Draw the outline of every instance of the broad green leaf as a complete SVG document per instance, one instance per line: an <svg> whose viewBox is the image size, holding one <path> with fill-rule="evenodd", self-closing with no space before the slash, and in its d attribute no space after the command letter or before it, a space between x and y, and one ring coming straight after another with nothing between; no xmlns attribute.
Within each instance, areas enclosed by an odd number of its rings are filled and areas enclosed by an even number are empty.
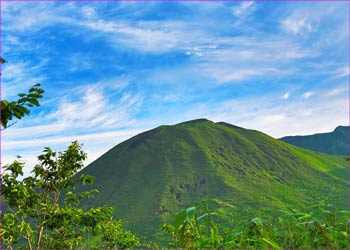
<svg viewBox="0 0 350 250"><path fill-rule="evenodd" d="M196 207L190 207L186 209L186 214L188 219L189 219L193 218L196 211Z"/></svg>
<svg viewBox="0 0 350 250"><path fill-rule="evenodd" d="M174 218L175 227L176 231L181 225L183 225L186 220L187 216L186 210L182 210L176 214Z"/></svg>
<svg viewBox="0 0 350 250"><path fill-rule="evenodd" d="M268 244L275 249L282 249L282 247L281 247L275 242L269 239L265 238L261 238L261 240Z"/></svg>

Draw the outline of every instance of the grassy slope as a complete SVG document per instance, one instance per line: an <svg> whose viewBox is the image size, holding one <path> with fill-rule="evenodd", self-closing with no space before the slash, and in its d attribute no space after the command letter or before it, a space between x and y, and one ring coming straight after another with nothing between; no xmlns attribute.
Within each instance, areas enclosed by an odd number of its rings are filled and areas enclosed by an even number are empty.
<svg viewBox="0 0 350 250"><path fill-rule="evenodd" d="M96 197L95 204L109 204L117 206L117 218L123 218L126 225L140 234L152 234L180 208L193 204L194 200L208 198L218 198L229 202L241 208L296 206L304 201L303 195L298 190L302 188L311 189L320 192L341 189L340 194L346 197L346 182L348 174L345 160L341 157L331 156L302 149L272 138L257 131L235 128L225 125L201 120L170 126L162 126L134 137L116 146L86 168L83 172L96 176L96 186L102 191ZM346 206L346 200L342 199L342 206Z"/></svg>
<svg viewBox="0 0 350 250"><path fill-rule="evenodd" d="M279 139L285 142L301 147L329 154L338 155L349 155L349 151L350 149L349 145L350 131L350 126L338 126L333 132L304 136L288 136Z"/></svg>

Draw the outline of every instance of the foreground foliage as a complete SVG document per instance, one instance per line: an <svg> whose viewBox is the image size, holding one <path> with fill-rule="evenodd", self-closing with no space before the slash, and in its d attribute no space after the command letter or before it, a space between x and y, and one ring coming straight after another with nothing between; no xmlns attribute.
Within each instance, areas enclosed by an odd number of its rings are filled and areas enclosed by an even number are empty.
<svg viewBox="0 0 350 250"><path fill-rule="evenodd" d="M290 249L310 248L333 249L348 249L350 245L350 221L349 219L350 211L344 210L336 210L329 202L330 198L317 199L313 198L311 203L302 210L298 211L293 209L285 210L265 210L256 212L256 217L252 217L235 218L233 213L223 207L228 207L229 205L217 200L208 200L197 203L192 207L182 210L175 215L174 220L174 224L165 224L162 228L174 238L169 247L194 248L223 248L258 249L268 249L272 248L279 249L285 248ZM213 208L209 209L210 204Z"/></svg>
<svg viewBox="0 0 350 250"><path fill-rule="evenodd" d="M1 194L7 206L6 211L2 218L1 227L1 240L9 250L14 248L37 249L68 248L84 247L84 241L90 235L97 236L101 239L96 243L96 247L111 248L126 248L136 245L140 242L137 237L128 231L123 230L121 222L113 220L114 208L106 206L89 208L78 206L83 198L92 198L94 193L99 191L95 189L78 193L74 192L76 181L81 182L83 186L93 184L93 176L81 175L77 181L73 179L76 173L83 168L83 162L86 158L86 155L77 142L73 142L64 152L55 152L46 147L43 154L38 157L39 164L34 167L32 176L21 179L23 172L24 162L16 160L11 164L4 167L4 173L2 177L2 190Z"/></svg>
<svg viewBox="0 0 350 250"><path fill-rule="evenodd" d="M39 100L43 97L44 90L41 88L41 84L37 83L30 88L27 93L19 93L17 101L9 101L5 99L2 99L0 104L1 108L1 120L0 125L5 129L9 127L16 122L9 124L9 122L15 118L20 119L24 116L30 114L30 108L36 106L40 106ZM0 63L2 64L6 62L6 60L0 57Z"/></svg>

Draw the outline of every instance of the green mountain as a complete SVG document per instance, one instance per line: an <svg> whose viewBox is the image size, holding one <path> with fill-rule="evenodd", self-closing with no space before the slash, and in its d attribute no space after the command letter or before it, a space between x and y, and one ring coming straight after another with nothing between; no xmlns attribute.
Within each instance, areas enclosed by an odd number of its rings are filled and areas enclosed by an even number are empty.
<svg viewBox="0 0 350 250"><path fill-rule="evenodd" d="M154 237L154 232L159 231L163 222L171 220L175 212L184 207L191 205L196 200L208 198L217 198L237 206L238 211L248 208L299 206L305 202L305 197L299 189L307 189L319 194L332 191L337 192L341 197L338 206L346 206L347 181L349 174L344 157L326 155L297 147L275 139L263 133L238 127L225 123L215 123L204 119L200 119L171 126L161 126L138 135L114 147L84 169L82 173L94 175L96 187L101 190L92 202L94 205L108 204L116 206L116 218L123 218L125 225L139 234Z"/></svg>
<svg viewBox="0 0 350 250"><path fill-rule="evenodd" d="M350 155L350 126L338 126L334 131L327 133L321 133L312 135L302 136L287 136L279 139L281 140L299 147L305 148L324 153L336 155Z"/></svg>

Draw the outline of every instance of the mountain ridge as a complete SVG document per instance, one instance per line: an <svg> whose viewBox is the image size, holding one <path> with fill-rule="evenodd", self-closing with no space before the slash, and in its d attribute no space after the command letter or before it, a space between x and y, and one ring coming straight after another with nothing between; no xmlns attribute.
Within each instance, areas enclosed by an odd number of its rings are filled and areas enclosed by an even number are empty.
<svg viewBox="0 0 350 250"><path fill-rule="evenodd" d="M335 155L350 155L350 126L337 126L332 132L322 133L317 133L312 135L308 135L300 136L302 135L292 136L286 136L279 139L280 140L291 144L297 146L324 153Z"/></svg>

